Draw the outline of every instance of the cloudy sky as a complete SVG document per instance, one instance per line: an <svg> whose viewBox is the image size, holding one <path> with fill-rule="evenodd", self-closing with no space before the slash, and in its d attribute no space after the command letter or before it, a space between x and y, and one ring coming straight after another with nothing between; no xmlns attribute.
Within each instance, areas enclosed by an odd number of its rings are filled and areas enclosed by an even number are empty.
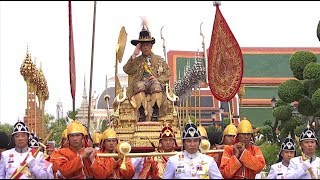
<svg viewBox="0 0 320 180"><path fill-rule="evenodd" d="M72 108L72 100L70 92L68 64L68 1L62 1L35 2L29 1L21 2L15 1L11 2L1 1L0 6L0 86L0 122L14 124L18 118L23 119L26 106L26 84L20 73L20 67L26 55L27 45L34 61L35 58L38 69L42 61L42 69L47 80L50 96L46 104L45 111L55 116L57 102L61 100L65 113ZM93 83L93 91L102 92L105 87L105 81L106 75L110 78L114 76L115 50L120 28L124 26L128 35L123 61L118 67L119 73L123 73L122 67L135 48L129 42L133 39L137 39L141 28L140 16L145 16L149 22L149 29L157 41L153 48L155 53L163 56L162 41L160 37L160 30L163 25L163 34L166 40L167 51L174 50L195 51L201 48L200 25L203 21L202 27L207 48L210 41L215 12L215 8L211 1L183 2L163 2L159 1L151 2L119 2L106 1L97 3ZM293 2L264 1L258 2L243 2L222 1L221 11L241 47L320 47L320 43L316 37L316 28L320 19L320 2L297 1ZM89 88L93 11L94 2L72 2L77 83L76 100L76 108L81 105L84 76L86 77L87 87L87 94Z"/></svg>

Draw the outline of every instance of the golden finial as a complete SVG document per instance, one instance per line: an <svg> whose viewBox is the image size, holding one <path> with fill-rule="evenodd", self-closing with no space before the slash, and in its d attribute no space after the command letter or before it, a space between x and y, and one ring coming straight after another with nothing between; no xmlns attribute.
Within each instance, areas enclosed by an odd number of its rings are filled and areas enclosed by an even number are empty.
<svg viewBox="0 0 320 180"><path fill-rule="evenodd" d="M30 81L30 77L32 76L35 71L33 63L31 59L31 55L28 51L28 47L27 50L26 56L20 68L20 72L22 76L23 76L26 81Z"/></svg>

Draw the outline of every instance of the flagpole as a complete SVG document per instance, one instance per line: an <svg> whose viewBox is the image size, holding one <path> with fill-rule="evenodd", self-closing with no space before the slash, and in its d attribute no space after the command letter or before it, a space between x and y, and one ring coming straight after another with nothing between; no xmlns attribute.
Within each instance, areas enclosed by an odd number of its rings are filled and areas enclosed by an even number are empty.
<svg viewBox="0 0 320 180"><path fill-rule="evenodd" d="M76 84L75 63L74 46L73 34L72 19L72 13L71 0L69 0L68 3L69 22L69 69L70 83L72 100L73 108L73 113L75 110L75 102Z"/></svg>
<svg viewBox="0 0 320 180"><path fill-rule="evenodd" d="M88 130L90 133L90 124L91 114L90 116L91 112L91 104L92 88L92 80L93 70L94 48L95 32L95 28L96 12L96 1L94 1L94 6L93 23L93 27L92 38L92 42L91 59L91 63L90 74L90 78L89 95L89 103L88 107L89 105L88 112L88 123L87 128L88 126Z"/></svg>

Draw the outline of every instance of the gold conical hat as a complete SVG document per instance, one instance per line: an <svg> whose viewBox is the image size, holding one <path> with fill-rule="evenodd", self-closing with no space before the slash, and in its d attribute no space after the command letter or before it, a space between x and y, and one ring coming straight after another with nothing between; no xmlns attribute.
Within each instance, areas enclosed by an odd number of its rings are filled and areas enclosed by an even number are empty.
<svg viewBox="0 0 320 180"><path fill-rule="evenodd" d="M88 134L87 133L87 132L84 126L79 122L75 120L73 121L68 125L67 130L67 135L74 133L82 133L84 135Z"/></svg>
<svg viewBox="0 0 320 180"><path fill-rule="evenodd" d="M102 133L101 140L105 140L108 139L113 138L117 139L115 130L113 128L109 128L107 129Z"/></svg>
<svg viewBox="0 0 320 180"><path fill-rule="evenodd" d="M93 143L96 144L100 143L100 138L101 140L102 134L101 133L95 132L93 135Z"/></svg>
<svg viewBox="0 0 320 180"><path fill-rule="evenodd" d="M65 138L66 140L67 136L67 129L65 129L62 133L61 139L62 137L62 139Z"/></svg>
<svg viewBox="0 0 320 180"><path fill-rule="evenodd" d="M224 129L223 134L223 136L228 135L235 135L236 137L237 133L237 128L234 124L230 124Z"/></svg>
<svg viewBox="0 0 320 180"><path fill-rule="evenodd" d="M208 138L207 132L205 128L201 125L198 126L198 131L199 131L201 136Z"/></svg>
<svg viewBox="0 0 320 180"><path fill-rule="evenodd" d="M237 129L237 133L253 133L253 130L252 125L249 120L245 119L247 118L245 116L244 119L241 120L239 124Z"/></svg>

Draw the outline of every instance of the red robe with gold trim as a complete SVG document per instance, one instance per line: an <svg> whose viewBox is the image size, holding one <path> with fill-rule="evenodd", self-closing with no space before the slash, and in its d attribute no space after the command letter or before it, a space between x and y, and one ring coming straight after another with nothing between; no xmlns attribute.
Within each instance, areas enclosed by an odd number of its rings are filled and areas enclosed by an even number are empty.
<svg viewBox="0 0 320 180"><path fill-rule="evenodd" d="M259 147L249 144L245 149L238 160L234 154L233 145L224 147L224 150L221 161L220 170L221 173L224 178L229 179L255 179L256 174L260 173L261 171L264 167L266 163L262 153Z"/></svg>

